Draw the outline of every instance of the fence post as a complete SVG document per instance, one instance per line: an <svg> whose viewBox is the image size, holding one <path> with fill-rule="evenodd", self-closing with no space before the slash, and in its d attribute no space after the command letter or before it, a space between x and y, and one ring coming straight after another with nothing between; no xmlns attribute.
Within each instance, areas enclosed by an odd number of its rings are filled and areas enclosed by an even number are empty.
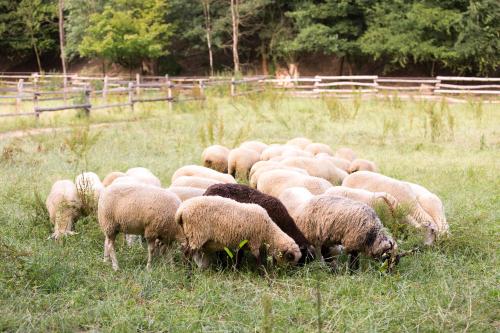
<svg viewBox="0 0 500 333"><path fill-rule="evenodd" d="M67 93L67 76L65 73L63 76L63 99L66 105Z"/></svg>
<svg viewBox="0 0 500 333"><path fill-rule="evenodd" d="M134 102L133 95L134 93L133 82L129 82L128 87L128 102L130 106L132 112L133 110L134 112Z"/></svg>
<svg viewBox="0 0 500 333"><path fill-rule="evenodd" d="M236 94L236 84L235 79L236 78L232 77L231 82L231 88L230 92L232 97L234 97Z"/></svg>
<svg viewBox="0 0 500 333"><path fill-rule="evenodd" d="M17 86L16 106L16 111L20 113L22 100L23 91L24 79L20 79Z"/></svg>
<svg viewBox="0 0 500 333"><path fill-rule="evenodd" d="M40 112L38 111L39 101L39 95L38 91L34 91L33 94L33 101L35 117L38 122L40 116Z"/></svg>
<svg viewBox="0 0 500 333"><path fill-rule="evenodd" d="M91 92L89 84L88 83L85 87L84 94L84 104L86 104L86 106L84 108L85 113L86 117L89 117L90 115L91 102L90 101L90 94Z"/></svg>
<svg viewBox="0 0 500 333"><path fill-rule="evenodd" d="M435 84L435 86L433 90L432 89L432 94L435 95L436 95L435 91L440 89L441 87L441 77L439 76L438 75L435 79L438 81Z"/></svg>
<svg viewBox="0 0 500 333"><path fill-rule="evenodd" d="M315 79L314 83L314 87L313 92L317 93L319 83L321 82L321 78L320 80L317 74L314 78Z"/></svg>
<svg viewBox="0 0 500 333"><path fill-rule="evenodd" d="M199 83L200 95L202 99L205 99L204 88L204 82L201 78L199 81Z"/></svg>
<svg viewBox="0 0 500 333"><path fill-rule="evenodd" d="M378 80L378 75L374 78L374 82L375 94L378 95L379 91L378 85L379 87Z"/></svg>
<svg viewBox="0 0 500 333"><path fill-rule="evenodd" d="M140 74L138 73L136 73L136 93L139 97L140 93L140 85L141 81Z"/></svg>
<svg viewBox="0 0 500 333"><path fill-rule="evenodd" d="M108 75L105 75L104 80L102 93L102 97L105 99L107 97L108 83Z"/></svg>
<svg viewBox="0 0 500 333"><path fill-rule="evenodd" d="M169 111L172 111L173 107L173 96L172 89L173 85L171 81L168 79L168 75L166 76L168 80L167 83L167 94L169 109Z"/></svg>

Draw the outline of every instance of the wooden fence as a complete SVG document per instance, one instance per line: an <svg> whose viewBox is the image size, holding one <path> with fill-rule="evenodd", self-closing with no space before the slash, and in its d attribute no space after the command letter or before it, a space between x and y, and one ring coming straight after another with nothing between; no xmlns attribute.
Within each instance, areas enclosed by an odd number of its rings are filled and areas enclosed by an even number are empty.
<svg viewBox="0 0 500 333"><path fill-rule="evenodd" d="M455 101L465 101L456 97L480 96L494 102L499 102L500 88L500 78L459 77L439 76L432 78L400 78L365 75L349 76L322 76L291 78L275 78L267 76L257 76L240 78L216 77L191 77L143 76L138 74L127 77L94 76L28 73L0 74L0 110L5 106L15 107L16 112L8 113L0 112L0 117L19 116L34 116L38 119L41 113L72 109L83 109L87 115L93 110L120 107L127 107L134 111L134 104L165 101L171 110L173 103L205 98L205 89L221 85L233 97L273 90L294 96L315 97L330 95L341 97L352 97L354 93L366 96L385 96L396 92L400 97L408 96L432 99L445 97ZM122 96L124 100L117 103L109 103L107 98L114 95ZM61 105L42 106L46 101L60 101ZM33 111L25 112L25 103L31 103ZM96 104L97 96L102 103Z"/></svg>

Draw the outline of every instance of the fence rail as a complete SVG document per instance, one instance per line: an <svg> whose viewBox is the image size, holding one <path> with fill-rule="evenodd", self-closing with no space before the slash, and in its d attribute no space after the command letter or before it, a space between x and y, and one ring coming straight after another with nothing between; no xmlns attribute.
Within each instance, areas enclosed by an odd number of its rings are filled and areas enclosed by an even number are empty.
<svg viewBox="0 0 500 333"><path fill-rule="evenodd" d="M276 90L295 96L315 97L329 95L347 97L357 94L372 96L382 96L388 92L393 92L430 99L446 97L453 101L460 101L460 96L481 96L497 102L500 95L500 78L463 77L443 76L418 78L381 77L374 75L333 76L319 75L312 77L281 77L259 76L238 78L218 77L191 77L143 76L139 75L115 77L109 76L69 74L11 73L0 73L0 113L0 117L21 116L34 116L38 118L41 113L73 109L83 109L88 114L93 110L120 107L129 107L133 112L134 104L165 101L172 108L172 103L205 98L205 88L227 86L229 94L234 97L262 92L268 90ZM126 97L127 101L107 104L107 98L114 95ZM39 106L45 101L62 101L63 105L51 106ZM12 113L1 112L4 106L15 106L16 112ZM24 102L33 102L32 112L26 112L23 107ZM92 98L102 97L105 103L92 104ZM178 98L182 94L183 98Z"/></svg>

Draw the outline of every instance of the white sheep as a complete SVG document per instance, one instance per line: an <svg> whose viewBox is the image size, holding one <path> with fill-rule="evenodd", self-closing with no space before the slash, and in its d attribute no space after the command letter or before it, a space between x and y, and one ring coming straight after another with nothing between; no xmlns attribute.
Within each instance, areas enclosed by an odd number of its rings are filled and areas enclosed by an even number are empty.
<svg viewBox="0 0 500 333"><path fill-rule="evenodd" d="M131 235L139 235L144 236L148 244L148 255L147 268L150 268L153 254L157 240L167 245L175 241L183 242L184 238L181 228L175 222L175 214L181 202L179 198L170 191L154 186L142 184L112 184L103 191L99 199L98 212L99 225L105 236L104 253L104 262L111 258L113 270L119 270L114 245L117 234L121 232Z"/></svg>
<svg viewBox="0 0 500 333"><path fill-rule="evenodd" d="M243 142L240 146L240 148L244 148L248 149L253 150L259 153L259 155L261 154L263 150L265 150L268 146L268 145L260 141L245 141L247 142Z"/></svg>
<svg viewBox="0 0 500 333"><path fill-rule="evenodd" d="M186 239L185 244L187 253L192 254L195 260L200 267L206 266L207 260L211 253L224 250L224 248L237 249L242 241L247 241L247 245L250 251L260 265L260 251L263 246L269 246L269 253L279 261L285 261L293 264L297 263L301 256L300 249L293 239L280 229L271 219L265 209L256 204L241 203L231 199L218 196L204 196L190 199L181 204L176 214L176 221L182 228ZM197 260L201 258L202 264Z"/></svg>
<svg viewBox="0 0 500 333"><path fill-rule="evenodd" d="M260 160L264 161L269 160L274 157L281 156L281 155L285 150L290 148L290 146L283 145L277 144L272 144L267 147L267 148L263 150L260 156Z"/></svg>
<svg viewBox="0 0 500 333"><path fill-rule="evenodd" d="M334 164L337 167L347 172L348 172L351 162L350 160L345 160L347 159L331 156L325 153L320 153L316 155L315 154L315 159L319 160L320 161L327 161Z"/></svg>
<svg viewBox="0 0 500 333"><path fill-rule="evenodd" d="M306 170L299 168L291 167L283 165L280 163L272 161L258 161L251 169L249 175L249 184L251 188L256 188L258 179L262 173L272 170L288 170L297 172L305 175L309 175Z"/></svg>
<svg viewBox="0 0 500 333"><path fill-rule="evenodd" d="M340 184L345 177L348 176L346 172L338 168L332 163L328 161L320 161L314 158L306 157L294 157L285 159L280 162L282 165L299 168L303 169L307 171L309 175L322 178L327 180L333 184Z"/></svg>
<svg viewBox="0 0 500 333"><path fill-rule="evenodd" d="M228 165L228 158L230 150L224 146L218 145L213 145L206 148L202 153L202 162L204 166L215 170L222 173L227 173Z"/></svg>
<svg viewBox="0 0 500 333"><path fill-rule="evenodd" d="M324 193L328 188L333 187L331 183L324 179L317 177L303 175L293 171L285 170L272 170L264 173L260 176L257 182L257 189L264 193L277 197L287 188L292 187L306 187L311 193L316 195Z"/></svg>
<svg viewBox="0 0 500 333"><path fill-rule="evenodd" d="M255 163L259 161L260 157L260 153L254 150L249 149L240 147L235 149L231 150L228 157L228 173L235 178L243 179L248 180L248 175L251 168Z"/></svg>
<svg viewBox="0 0 500 333"><path fill-rule="evenodd" d="M356 159L357 158L355 153L351 148L343 147L337 150L334 156L335 157L346 159L350 161L352 161Z"/></svg>
<svg viewBox="0 0 500 333"><path fill-rule="evenodd" d="M135 167L127 170L126 175L136 178L136 179L145 184L158 187L161 187L161 182L151 171L146 168L140 167Z"/></svg>
<svg viewBox="0 0 500 333"><path fill-rule="evenodd" d="M297 137L288 141L287 141L286 145L291 145L296 146L301 149L305 149L308 145L312 143L312 141L311 140L304 137Z"/></svg>
<svg viewBox="0 0 500 333"><path fill-rule="evenodd" d="M378 172L378 168L376 164L372 161L371 161L364 159L356 159L351 162L351 163L349 167L348 173L351 173L359 171L365 171Z"/></svg>
<svg viewBox="0 0 500 333"><path fill-rule="evenodd" d="M312 155L316 155L320 153L324 153L333 156L333 150L327 145L323 143L319 143L315 142L317 143L312 143L307 146L306 147L304 150L311 153Z"/></svg>
<svg viewBox="0 0 500 333"><path fill-rule="evenodd" d="M281 192L279 199L287 209L287 210L294 220L299 212L302 210L303 205L309 201L314 196L310 191L303 187L290 187Z"/></svg>
<svg viewBox="0 0 500 333"><path fill-rule="evenodd" d="M202 166L194 165L187 165L180 168L174 172L171 179L172 183L178 178L184 176L193 176L211 179L218 181L220 183L236 183L236 180L230 175L219 172Z"/></svg>
<svg viewBox="0 0 500 333"><path fill-rule="evenodd" d="M93 172L84 172L80 174L75 178L75 185L79 196L81 201L88 201L91 197L96 203L99 198L100 194L104 188L104 186L100 180L97 174Z"/></svg>
<svg viewBox="0 0 500 333"><path fill-rule="evenodd" d="M172 186L166 189L174 193L179 197L181 201L185 201L191 198L201 196L205 193L205 189L195 187L181 186Z"/></svg>
<svg viewBox="0 0 500 333"><path fill-rule="evenodd" d="M172 182L171 186L176 187L193 187L201 189L206 189L212 185L217 184L222 182L214 179L194 176L180 176L182 177L178 177Z"/></svg>
<svg viewBox="0 0 500 333"><path fill-rule="evenodd" d="M106 187L110 185L112 183L118 178L121 177L126 176L126 174L122 172L117 171L113 171L106 175L102 182L103 186Z"/></svg>
<svg viewBox="0 0 500 333"><path fill-rule="evenodd" d="M73 230L73 225L80 215L81 204L75 184L70 180L58 180L53 185L45 203L48 211L50 220L54 227L54 233L49 237L57 239L61 236L74 234Z"/></svg>
<svg viewBox="0 0 500 333"><path fill-rule="evenodd" d="M373 192L366 190L358 188L352 188L344 186L334 186L326 191L324 194L345 197L355 201L362 202L374 208L380 205L386 206L392 215L397 208L398 202L393 196L388 193L384 192Z"/></svg>

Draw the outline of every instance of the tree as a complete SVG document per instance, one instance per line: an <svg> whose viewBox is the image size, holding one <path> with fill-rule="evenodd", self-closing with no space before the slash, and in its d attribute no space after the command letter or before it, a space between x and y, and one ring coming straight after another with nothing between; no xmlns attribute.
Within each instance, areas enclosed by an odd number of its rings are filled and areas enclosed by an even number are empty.
<svg viewBox="0 0 500 333"><path fill-rule="evenodd" d="M232 21L232 42L233 40L232 47L233 54L234 70L235 74L238 74L240 71L240 67L238 49L239 27L240 22L239 19L239 0L230 0L231 15Z"/></svg>
<svg viewBox="0 0 500 333"><path fill-rule="evenodd" d="M163 21L163 16L167 10L165 2L161 0L147 0L143 1L137 0L113 0L105 6L103 12L94 14L90 18L91 25L86 31L79 49L80 55L91 57L95 56L111 62L120 64L130 69L135 68L140 65L144 67L154 60L168 53L167 48L173 30L171 25Z"/></svg>
<svg viewBox="0 0 500 333"><path fill-rule="evenodd" d="M204 18L205 16L205 22L206 38L209 57L210 75L212 76L214 75L213 60L212 48L211 37L211 29L212 31L211 24L210 4L210 0L201 0L203 8Z"/></svg>
<svg viewBox="0 0 500 333"><path fill-rule="evenodd" d="M60 54L63 73L65 76L66 74L66 65L64 49L64 0L59 0L59 6L58 4L59 14L59 30L60 50Z"/></svg>

